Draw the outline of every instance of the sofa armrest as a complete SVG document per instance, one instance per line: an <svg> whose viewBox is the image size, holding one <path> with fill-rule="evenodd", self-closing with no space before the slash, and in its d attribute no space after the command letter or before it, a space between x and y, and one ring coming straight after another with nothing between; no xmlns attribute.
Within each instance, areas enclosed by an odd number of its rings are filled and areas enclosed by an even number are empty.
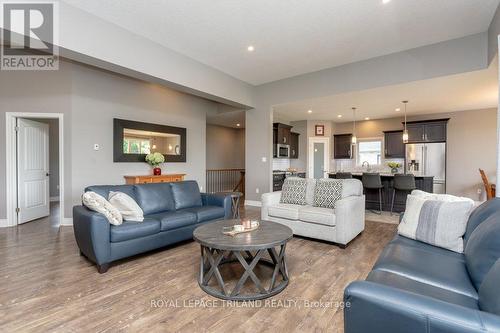
<svg viewBox="0 0 500 333"><path fill-rule="evenodd" d="M269 216L268 213L268 209L269 207L274 205L279 204L281 196L281 191L277 191L275 192L270 192L262 194L261 199L261 219L263 220L267 220Z"/></svg>
<svg viewBox="0 0 500 333"><path fill-rule="evenodd" d="M376 283L368 281L356 281L347 286L344 292L344 333L379 332L407 332L448 333L500 332L500 317L486 312L461 306Z"/></svg>
<svg viewBox="0 0 500 333"><path fill-rule="evenodd" d="M93 211L83 206L74 206L73 211L73 228L76 241L81 252L89 259L100 265L105 264L110 262L111 251L110 240L110 224L104 215Z"/></svg>
<svg viewBox="0 0 500 333"><path fill-rule="evenodd" d="M207 205L223 207L225 212L225 219L231 219L232 217L232 203L231 196L227 194L217 193L212 194L208 193L201 193L202 198L202 202L204 206L208 206Z"/></svg>
<svg viewBox="0 0 500 333"><path fill-rule="evenodd" d="M345 245L353 239L365 229L365 195L360 196L350 196L342 199L336 202L335 208L336 228L337 242L341 244Z"/></svg>

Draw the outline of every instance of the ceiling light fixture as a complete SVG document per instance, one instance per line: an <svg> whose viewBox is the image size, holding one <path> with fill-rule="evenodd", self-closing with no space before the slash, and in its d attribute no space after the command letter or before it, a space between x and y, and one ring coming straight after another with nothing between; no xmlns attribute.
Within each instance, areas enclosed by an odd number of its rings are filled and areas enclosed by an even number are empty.
<svg viewBox="0 0 500 333"><path fill-rule="evenodd" d="M407 105L408 101L406 100L401 102L404 103L404 129L402 138L404 143L407 143L409 139L409 137L407 127Z"/></svg>
<svg viewBox="0 0 500 333"><path fill-rule="evenodd" d="M396 108L395 111L398 112L402 110L400 108Z"/></svg>
<svg viewBox="0 0 500 333"><path fill-rule="evenodd" d="M339 118L342 118L342 115L340 114L336 116Z"/></svg>
<svg viewBox="0 0 500 333"><path fill-rule="evenodd" d="M365 117L365 118L363 119L367 121L371 119L369 117Z"/></svg>
<svg viewBox="0 0 500 333"><path fill-rule="evenodd" d="M312 113L312 110L310 110L306 111L310 114Z"/></svg>
<svg viewBox="0 0 500 333"><path fill-rule="evenodd" d="M251 45L247 47L247 49L249 52L253 52L255 50L254 46Z"/></svg>
<svg viewBox="0 0 500 333"><path fill-rule="evenodd" d="M239 127L241 126L240 123L237 123L236 126Z"/></svg>
<svg viewBox="0 0 500 333"><path fill-rule="evenodd" d="M351 140L352 145L356 145L357 144L356 129L356 108L354 107L352 107L353 113L353 132Z"/></svg>
<svg viewBox="0 0 500 333"><path fill-rule="evenodd" d="M387 4L392 1L390 0L382 0L383 5L384 4Z"/></svg>

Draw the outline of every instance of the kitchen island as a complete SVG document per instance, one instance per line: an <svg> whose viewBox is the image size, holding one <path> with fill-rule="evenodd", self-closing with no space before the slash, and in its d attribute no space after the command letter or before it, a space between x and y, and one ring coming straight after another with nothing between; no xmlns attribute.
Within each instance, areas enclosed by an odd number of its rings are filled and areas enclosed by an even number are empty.
<svg viewBox="0 0 500 333"><path fill-rule="evenodd" d="M393 181L394 175L387 173L381 173L382 191L382 209L385 211L391 211L391 206L393 191ZM433 176L415 176L415 184L417 189L431 193L433 192ZM367 190L365 194L366 196L366 209L377 210L379 209L379 199L377 190ZM395 198L393 212L405 212L407 193L397 190ZM353 178L361 180L362 176L362 173L352 173ZM336 178L336 173L329 173L329 178Z"/></svg>

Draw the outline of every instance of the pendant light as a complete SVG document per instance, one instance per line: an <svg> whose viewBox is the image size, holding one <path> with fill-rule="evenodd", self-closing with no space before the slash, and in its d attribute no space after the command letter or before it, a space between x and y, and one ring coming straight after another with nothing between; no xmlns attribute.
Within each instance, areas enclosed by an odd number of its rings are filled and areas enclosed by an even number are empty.
<svg viewBox="0 0 500 333"><path fill-rule="evenodd" d="M356 145L357 144L356 129L356 107L352 107L353 113L353 132L351 141L352 145Z"/></svg>
<svg viewBox="0 0 500 333"><path fill-rule="evenodd" d="M404 129L402 138L404 143L407 143L409 139L409 137L407 127L407 105L408 101L406 100L401 102L404 104Z"/></svg>

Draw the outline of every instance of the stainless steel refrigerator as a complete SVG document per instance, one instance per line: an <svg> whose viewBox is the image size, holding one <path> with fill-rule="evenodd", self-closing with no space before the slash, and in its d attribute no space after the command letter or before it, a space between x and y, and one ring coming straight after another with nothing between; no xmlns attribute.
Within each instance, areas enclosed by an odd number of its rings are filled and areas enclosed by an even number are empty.
<svg viewBox="0 0 500 333"><path fill-rule="evenodd" d="M446 192L446 143L423 143L421 144L406 144L405 163L405 172L414 174L416 176L433 176L433 192L441 194Z"/></svg>

